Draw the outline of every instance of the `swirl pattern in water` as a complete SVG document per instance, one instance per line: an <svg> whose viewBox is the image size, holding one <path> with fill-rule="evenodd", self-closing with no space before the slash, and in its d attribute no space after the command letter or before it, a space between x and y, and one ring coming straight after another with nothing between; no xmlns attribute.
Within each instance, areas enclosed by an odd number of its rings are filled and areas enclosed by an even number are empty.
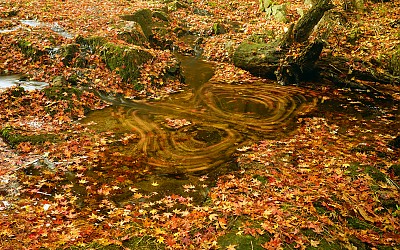
<svg viewBox="0 0 400 250"><path fill-rule="evenodd" d="M194 93L183 93L172 96L169 100L157 101L136 101L109 99L116 105L101 111L92 112L84 122L94 122L98 124L96 129L105 131L112 130L118 133L134 133L137 138L128 144L119 146L116 150L123 155L136 156L146 159L146 164L164 173L183 172L196 172L214 168L229 160L237 148L255 141L268 138L278 138L292 130L295 124L294 117L300 112L304 112L314 106L312 97L306 96L301 89L294 87L286 87L262 83L242 84L229 84L208 82Z"/></svg>

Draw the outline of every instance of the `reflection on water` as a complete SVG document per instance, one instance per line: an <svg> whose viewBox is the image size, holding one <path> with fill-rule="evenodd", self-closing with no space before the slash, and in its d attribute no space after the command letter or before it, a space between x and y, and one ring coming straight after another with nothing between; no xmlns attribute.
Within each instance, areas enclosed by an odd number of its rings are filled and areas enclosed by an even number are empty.
<svg viewBox="0 0 400 250"><path fill-rule="evenodd" d="M185 79L185 81L192 89L197 90L206 82L212 78L214 74L213 64L209 62L205 62L198 59L192 56L186 56L176 53L175 55L181 63L182 68Z"/></svg>
<svg viewBox="0 0 400 250"><path fill-rule="evenodd" d="M300 89L293 87L284 87L262 83L240 84L230 84L214 82L209 82L213 72L212 64L186 57L187 61L183 60L185 77L189 84L194 89L193 93L187 92L177 94L166 100L157 102L153 101L135 101L107 98L116 105L100 111L93 112L82 122L93 124L89 127L100 132L111 131L121 135L134 135L132 140L126 145L115 145L113 149L121 155L128 156L136 156L145 160L144 164L165 174L180 172L199 172L215 168L228 161L237 148L265 138L278 138L286 134L294 128L294 117L300 112L304 112L314 105L313 98L307 97ZM193 64L197 64L197 68L192 68Z"/></svg>

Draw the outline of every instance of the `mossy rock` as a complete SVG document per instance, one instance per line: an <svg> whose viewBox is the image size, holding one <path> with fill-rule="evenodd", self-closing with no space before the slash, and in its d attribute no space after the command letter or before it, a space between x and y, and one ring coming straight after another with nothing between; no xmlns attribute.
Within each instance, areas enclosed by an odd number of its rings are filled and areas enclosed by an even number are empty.
<svg viewBox="0 0 400 250"><path fill-rule="evenodd" d="M260 33L262 34L256 33L251 34L249 38L248 39L249 42L258 43L262 43L268 40L272 39L277 36L273 30L268 30L264 32L266 33Z"/></svg>
<svg viewBox="0 0 400 250"><path fill-rule="evenodd" d="M117 72L121 76L124 81L129 82L134 82L139 76L139 70L141 65L149 60L154 57L149 52L145 50L140 48L121 45L117 45L112 43L107 43L102 46L101 55L102 60L105 62L108 68Z"/></svg>
<svg viewBox="0 0 400 250"><path fill-rule="evenodd" d="M273 5L268 8L265 10L266 16L273 16L277 21L286 23L288 22L287 13L287 9L286 4L281 4L277 5Z"/></svg>
<svg viewBox="0 0 400 250"><path fill-rule="evenodd" d="M11 96L15 98L18 98L26 94L26 92L24 88L22 87L16 87L12 89L11 92Z"/></svg>
<svg viewBox="0 0 400 250"><path fill-rule="evenodd" d="M39 49L31 43L31 42L24 39L22 39L17 42L17 46L19 47L21 51L26 57L30 58L34 61L37 61L41 56L45 54L45 52Z"/></svg>
<svg viewBox="0 0 400 250"><path fill-rule="evenodd" d="M63 47L62 50L62 61L65 66L70 66L72 61L75 57L76 55L79 51L79 45L75 43L71 44L69 44Z"/></svg>
<svg viewBox="0 0 400 250"><path fill-rule="evenodd" d="M129 21L131 22L124 22L124 24L120 29L118 33L118 39L128 42L128 43L136 45L141 46L147 43L148 43L148 39L144 33L140 24L134 21Z"/></svg>
<svg viewBox="0 0 400 250"><path fill-rule="evenodd" d="M78 89L73 87L57 86L54 86L43 89L45 96L52 100L56 101L57 100L68 100L68 101L72 100L76 97L78 98L82 95L82 91Z"/></svg>
<svg viewBox="0 0 400 250"><path fill-rule="evenodd" d="M52 80L51 86L56 87L62 87L64 86L65 88L68 84L67 80L62 76L55 76Z"/></svg>
<svg viewBox="0 0 400 250"><path fill-rule="evenodd" d="M278 68L279 62L282 52L277 50L276 48L279 47L279 41L271 42L267 44L263 42L259 43L255 43L250 41L245 41L240 44L236 50L233 55L233 62L235 66L245 69L256 75L268 78L274 78L276 69Z"/></svg>
<svg viewBox="0 0 400 250"><path fill-rule="evenodd" d="M51 100L55 101L59 101L63 100L68 102L68 104L64 111L66 112L70 112L75 108L76 104L75 104L77 99L78 101L83 93L83 91L79 89L74 87L58 86L53 86L43 89L45 96ZM56 108L53 109L52 106L47 106L49 107L45 107L45 111L51 115L52 117L60 111ZM86 113L90 111L90 107L83 106L84 112Z"/></svg>
<svg viewBox="0 0 400 250"><path fill-rule="evenodd" d="M126 21L134 21L140 24L144 33L148 39L152 34L152 28L153 24L152 19L153 14L151 10L149 9L141 9L132 14L120 16L122 17L120 18Z"/></svg>
<svg viewBox="0 0 400 250"><path fill-rule="evenodd" d="M42 144L46 142L54 142L58 140L58 139L57 135L51 134L44 134L28 135L24 135L20 134L17 130L11 127L6 127L1 129L0 130L0 136L13 148L14 148L23 142L30 142L30 143L35 145L40 144Z"/></svg>

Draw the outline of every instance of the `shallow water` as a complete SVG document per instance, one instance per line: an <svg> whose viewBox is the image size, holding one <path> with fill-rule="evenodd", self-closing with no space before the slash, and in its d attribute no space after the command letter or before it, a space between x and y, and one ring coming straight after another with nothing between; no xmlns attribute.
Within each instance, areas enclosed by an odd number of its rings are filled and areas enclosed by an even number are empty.
<svg viewBox="0 0 400 250"><path fill-rule="evenodd" d="M182 57L181 61L185 78L192 90L170 96L170 98L160 101L136 101L104 97L114 104L113 106L90 114L81 122L98 132L112 131L117 135L134 137L127 145L117 145L112 149L120 155L141 158L144 164L159 173L166 174L185 172L197 173L212 170L231 160L237 148L248 145L259 140L267 138L273 139L282 137L294 129L296 115L309 109L314 106L314 98L306 95L301 89L294 87L285 87L272 84L258 83L243 83L231 84L209 81L213 74L213 64L191 57Z"/></svg>
<svg viewBox="0 0 400 250"><path fill-rule="evenodd" d="M3 33L8 33L16 31L23 28L23 25L25 25L33 28L44 27L50 27L50 29L59 35L68 39L72 39L74 36L68 32L56 22L52 23L46 23L35 20L31 19L33 20L19 20L19 21L22 25L18 25L5 29L0 29L0 34ZM1 19L0 19L1 22L3 20Z"/></svg>
<svg viewBox="0 0 400 250"><path fill-rule="evenodd" d="M3 89L18 86L23 88L27 91L35 90L39 90L44 88L49 85L48 84L44 82L30 81L24 81L20 80L20 75L10 75L6 76L0 76L0 90Z"/></svg>

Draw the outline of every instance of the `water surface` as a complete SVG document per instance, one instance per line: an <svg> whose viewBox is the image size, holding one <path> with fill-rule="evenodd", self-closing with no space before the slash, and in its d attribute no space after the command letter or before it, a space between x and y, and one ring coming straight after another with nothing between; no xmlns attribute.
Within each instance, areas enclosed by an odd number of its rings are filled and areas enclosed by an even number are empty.
<svg viewBox="0 0 400 250"><path fill-rule="evenodd" d="M156 172L166 174L183 172L188 173L195 173L208 171L214 169L231 160L237 148L247 145L266 138L277 139L290 133L295 127L296 116L314 106L314 98L306 95L301 89L294 87L285 87L262 82L256 83L230 83L209 81L213 74L213 64L191 57L181 57L183 72L188 85L192 89L181 93L172 95L167 99L160 101L135 101L118 98L103 97L115 105L103 110L91 113L82 123L93 124L88 127L98 132L113 131L117 137L125 137L129 136L130 140L126 145L116 145L111 149L125 157L135 157L141 160L145 166L152 168Z"/></svg>

